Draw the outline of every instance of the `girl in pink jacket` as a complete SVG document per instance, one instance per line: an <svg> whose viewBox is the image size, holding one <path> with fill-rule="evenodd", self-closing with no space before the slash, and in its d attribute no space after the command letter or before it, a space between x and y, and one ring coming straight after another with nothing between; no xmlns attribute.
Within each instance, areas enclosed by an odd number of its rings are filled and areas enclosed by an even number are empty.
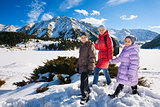
<svg viewBox="0 0 160 107"><path fill-rule="evenodd" d="M133 95L134 94L138 94L137 90L138 78L138 74L139 58L139 49L138 45L134 44L136 40L137 39L133 36L127 36L125 39L125 46L122 51L118 58L116 58L110 61L111 63L115 63L115 64L120 62L122 64L120 64L118 72L117 77L116 79L119 84L115 91L115 93L111 95L110 94L108 95L112 98L117 97L121 90L123 89L124 85L131 86L132 90Z"/></svg>

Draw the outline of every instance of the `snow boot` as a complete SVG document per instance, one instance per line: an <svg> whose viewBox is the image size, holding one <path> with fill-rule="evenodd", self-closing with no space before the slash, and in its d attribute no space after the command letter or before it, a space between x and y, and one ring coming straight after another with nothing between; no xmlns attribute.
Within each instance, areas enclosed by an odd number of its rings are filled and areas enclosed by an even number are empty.
<svg viewBox="0 0 160 107"><path fill-rule="evenodd" d="M132 94L138 94L139 95L138 91L137 90L137 85L135 86L130 87L132 88Z"/></svg>
<svg viewBox="0 0 160 107"><path fill-rule="evenodd" d="M89 96L84 98L82 96L80 103L81 104L83 105L89 101Z"/></svg>
<svg viewBox="0 0 160 107"><path fill-rule="evenodd" d="M138 91L136 90L132 90L132 94L138 94L139 95Z"/></svg>
<svg viewBox="0 0 160 107"><path fill-rule="evenodd" d="M114 94L108 94L109 97L113 98L118 97L119 94L122 90L124 86L125 85L119 84L117 88L116 89Z"/></svg>

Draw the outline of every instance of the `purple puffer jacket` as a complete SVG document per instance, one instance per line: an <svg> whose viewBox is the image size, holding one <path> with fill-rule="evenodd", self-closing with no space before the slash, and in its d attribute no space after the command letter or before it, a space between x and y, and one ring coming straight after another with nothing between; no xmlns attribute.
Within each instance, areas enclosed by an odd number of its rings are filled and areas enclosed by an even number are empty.
<svg viewBox="0 0 160 107"><path fill-rule="evenodd" d="M120 55L118 55L120 56L112 60L112 63L116 63L121 62L121 64L120 64L117 76L117 78L116 78L118 83L130 86L134 86L138 84L138 74L139 58L139 49L138 45L134 44L128 47L124 47Z"/></svg>

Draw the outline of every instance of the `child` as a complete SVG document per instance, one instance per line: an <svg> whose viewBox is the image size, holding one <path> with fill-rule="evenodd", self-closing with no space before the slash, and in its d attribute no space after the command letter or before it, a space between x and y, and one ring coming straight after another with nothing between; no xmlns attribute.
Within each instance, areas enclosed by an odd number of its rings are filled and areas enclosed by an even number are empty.
<svg viewBox="0 0 160 107"><path fill-rule="evenodd" d="M120 90L121 92L125 84L126 85L131 86L132 90L132 94L138 94L137 88L138 80L138 74L139 58L139 49L138 45L135 44L136 38L133 36L127 36L125 39L125 46L122 51L118 58L116 58L110 61L112 63L116 63L121 62L121 65L119 67L118 74L116 79L119 84L114 93L114 94L111 95L109 94L110 97L113 98L117 97L120 92Z"/></svg>
<svg viewBox="0 0 160 107"><path fill-rule="evenodd" d="M82 96L81 102L79 103L84 104L85 104L87 101L88 103L90 90L88 84L88 75L93 72L95 66L96 58L96 53L94 45L91 41L88 41L88 33L83 33L81 37L82 44L79 51L79 58L77 66L77 68L79 71L80 74L81 72L81 83L80 88Z"/></svg>

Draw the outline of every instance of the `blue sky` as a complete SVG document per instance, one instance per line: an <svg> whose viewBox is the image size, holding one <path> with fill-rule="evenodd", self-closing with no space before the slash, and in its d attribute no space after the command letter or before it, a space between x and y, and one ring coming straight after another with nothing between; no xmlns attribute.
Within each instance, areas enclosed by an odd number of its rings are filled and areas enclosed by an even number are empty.
<svg viewBox="0 0 160 107"><path fill-rule="evenodd" d="M97 26L101 24L105 24L107 27L111 28L120 29L124 28L135 29L148 29L160 33L160 0L0 0L0 24L9 25L13 25L21 27L29 23L34 23L39 22L43 20L48 20L54 17L65 15L66 16L76 18L76 19L92 23L93 25Z"/></svg>

